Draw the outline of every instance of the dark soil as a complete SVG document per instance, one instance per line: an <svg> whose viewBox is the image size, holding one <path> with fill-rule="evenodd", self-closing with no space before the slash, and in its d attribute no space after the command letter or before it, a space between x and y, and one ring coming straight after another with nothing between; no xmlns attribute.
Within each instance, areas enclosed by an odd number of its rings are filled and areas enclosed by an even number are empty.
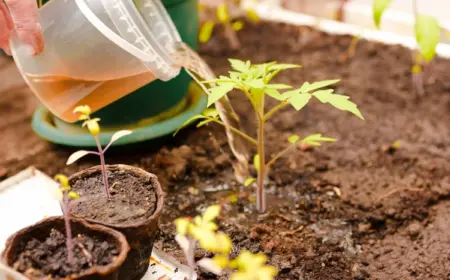
<svg viewBox="0 0 450 280"><path fill-rule="evenodd" d="M52 230L47 238L43 240L32 239L26 244L24 249L13 265L14 269L34 279L47 277L51 275L52 279L57 279L66 277L72 274L79 274L95 265L101 266L110 265L119 253L117 247L97 237L93 238L83 235L77 235L73 240L74 247L73 252L73 262L71 265L67 259L67 255L66 238L64 234L56 230Z"/></svg>
<svg viewBox="0 0 450 280"><path fill-rule="evenodd" d="M110 194L110 200L106 199L102 174L101 172L92 174L82 180L78 180L73 186L74 191L78 192L81 198L75 202L72 211L76 214L85 218L97 220L107 224L126 226L141 223L151 217L156 209L157 202L155 185L153 181L146 178L143 178L122 170L118 171L107 171Z"/></svg>
<svg viewBox="0 0 450 280"><path fill-rule="evenodd" d="M426 96L419 98L415 96L411 81L411 53L401 46L383 44L361 40L352 59L345 56L352 37L332 35L304 28L263 22L255 27L249 24L238 34L243 47L234 53L228 51L226 40L216 33L210 42L201 48L201 53L217 74L228 73L228 57L248 59L256 63L271 61L302 64L304 68L285 72L276 81L299 86L304 82L340 78L336 91L351 96L365 117L365 121L315 101L305 110L298 112L288 108L275 115L266 126L268 157L287 146L288 137L294 132L302 136L320 132L339 141L309 150L294 150L272 167L268 184L270 210L264 215L253 214L254 202L253 192L235 182L231 165L232 159L222 128L215 125L185 129L175 139L165 138L162 149L152 143L121 149L112 149L107 157L107 163L133 164L157 175L168 194L161 219L161 232L156 245L183 261L183 254L174 240L173 220L178 217L198 215L209 205L220 202L223 206L219 227L232 236L235 254L243 249L267 253L270 263L280 269L278 279L326 280L331 279L379 279L383 280L428 279L449 279L450 275L450 125L450 61L439 58L428 68L424 78ZM8 80L5 93L1 95L0 108L10 117L10 126L3 117L0 122L4 134L0 140L0 167L8 168L8 175L13 174L32 164L50 175L73 172L98 164L97 157L88 158L76 166L65 166L65 161L72 151L45 142L33 134L28 124L35 102L31 93L19 83ZM233 94L231 98L249 134L255 135L254 117L250 105L241 94ZM399 149L388 148L395 140L400 142ZM199 279L216 279L203 273ZM201 259L205 252L198 250L196 256ZM238 197L237 203L232 203L231 194ZM268 102L268 109L275 105Z"/></svg>

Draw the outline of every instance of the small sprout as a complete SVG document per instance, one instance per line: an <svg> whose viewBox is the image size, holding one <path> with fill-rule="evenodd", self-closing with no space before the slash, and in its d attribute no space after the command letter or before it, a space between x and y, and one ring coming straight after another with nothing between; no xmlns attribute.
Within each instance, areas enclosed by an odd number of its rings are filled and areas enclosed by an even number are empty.
<svg viewBox="0 0 450 280"><path fill-rule="evenodd" d="M387 153L392 154L399 149L400 149L400 142L401 141L397 140L395 141L391 144L386 146L383 146L382 150Z"/></svg>
<svg viewBox="0 0 450 280"><path fill-rule="evenodd" d="M298 64L280 64L273 62L258 64L253 64L249 61L243 61L236 59L229 59L232 70L228 72L230 76L221 76L217 79L201 82L206 85L210 85L208 99L208 108L235 90L240 91L249 99L258 121L256 129L257 140L236 128L232 127L221 122L216 115L209 115L205 113L193 117L184 124L181 128L196 120L202 120L201 124L212 122L223 125L229 130L242 137L255 146L257 151L253 161L254 166L258 174L256 181L257 185L256 198L258 211L264 212L266 208L264 184L269 168L274 162L293 148L298 146L302 148L320 146L322 142L333 142L337 139L322 136L322 134L313 134L302 139L296 134L288 138L289 146L276 155L266 164L265 159L265 140L264 129L266 121L282 109L290 105L296 110L302 110L314 97L322 103L330 105L340 110L349 112L363 120L365 120L357 105L351 101L349 96L334 93L334 89L326 88L340 81L336 79L310 83L306 82L299 88L295 89L290 85L270 83L281 71L289 69L300 68ZM280 103L267 112L265 110L265 99L267 95ZM244 182L247 186L252 183L254 179L248 179Z"/></svg>
<svg viewBox="0 0 450 280"><path fill-rule="evenodd" d="M60 202L60 205L62 210L65 223L66 237L66 244L68 255L68 263L73 266L73 252L72 233L71 226L70 222L71 200L75 200L79 198L79 195L71 190L71 185L70 187L68 178L64 175L59 174L54 177L55 181L59 182L60 186L57 198Z"/></svg>
<svg viewBox="0 0 450 280"><path fill-rule="evenodd" d="M79 114L79 120L84 121L81 127L86 127L94 138L97 145L98 152L96 152L81 150L74 153L69 157L66 164L68 165L72 164L81 158L89 154L93 154L99 156L101 165L105 194L107 199L110 199L109 185L107 176L106 171L106 165L104 155L111 145L118 140L123 137L131 134L132 132L128 130L122 130L117 132L112 136L110 141L108 145L103 149L100 143L99 134L101 130L99 124L100 118L91 118L90 115L92 111L88 105L83 105L75 108L73 112L75 114Z"/></svg>
<svg viewBox="0 0 450 280"><path fill-rule="evenodd" d="M233 194L229 196L228 199L230 203L237 203L238 201L238 196L235 194Z"/></svg>
<svg viewBox="0 0 450 280"><path fill-rule="evenodd" d="M247 178L244 182L244 186L247 187L251 185L252 183L256 182L256 179L254 178Z"/></svg>
<svg viewBox="0 0 450 280"><path fill-rule="evenodd" d="M273 279L277 275L277 271L275 267L269 266L265 264L267 260L267 256L263 254L254 254L248 251L243 251L237 258L231 261L230 266L239 270L233 274L230 279L233 280L246 280L250 279L259 280L266 280Z"/></svg>

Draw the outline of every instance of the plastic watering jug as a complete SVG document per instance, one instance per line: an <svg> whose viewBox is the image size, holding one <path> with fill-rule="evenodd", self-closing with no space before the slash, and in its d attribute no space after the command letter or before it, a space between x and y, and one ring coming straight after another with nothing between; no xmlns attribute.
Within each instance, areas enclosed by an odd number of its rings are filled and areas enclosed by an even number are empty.
<svg viewBox="0 0 450 280"><path fill-rule="evenodd" d="M176 52L175 47L181 43L180 37L171 19L159 0L52 0L40 9L40 19L45 41L45 51L37 56L32 56L28 46L23 45L15 35L11 40L11 49L17 65L23 77L32 90L50 111L58 117L67 122L73 122L78 119L72 112L76 106L87 104L95 111L157 79L167 81L178 75L181 67L176 64L172 55Z"/></svg>

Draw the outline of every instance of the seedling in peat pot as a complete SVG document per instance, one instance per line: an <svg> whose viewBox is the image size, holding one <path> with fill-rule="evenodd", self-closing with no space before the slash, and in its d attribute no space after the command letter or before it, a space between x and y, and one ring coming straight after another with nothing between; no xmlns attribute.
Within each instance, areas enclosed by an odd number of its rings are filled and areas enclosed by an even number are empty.
<svg viewBox="0 0 450 280"><path fill-rule="evenodd" d="M199 40L201 43L205 43L209 41L212 35L214 29L216 25L220 24L224 26L225 35L229 43L231 49L235 50L240 48L241 44L237 36L236 32L240 31L244 26L244 22L237 18L246 16L247 19L255 23L259 22L259 17L255 11L251 9L243 10L240 6L240 0L226 0L217 6L215 13L216 13L216 19L212 20L208 20L201 26L199 34ZM202 5L200 5L200 10L205 12L209 12L209 9Z"/></svg>
<svg viewBox="0 0 450 280"><path fill-rule="evenodd" d="M271 266L265 265L267 258L264 254L254 254L248 251L244 251L240 252L239 256L231 260L229 256L232 248L232 242L230 237L222 232L217 232L218 226L214 221L218 216L220 212L220 205L212 205L206 209L203 216L198 216L193 219L187 218L179 218L174 221L177 229L177 233L176 240L185 253L187 263L194 271L197 265L208 271L217 275L221 275L225 270L234 271L230 278L232 280L272 280L277 274L277 270ZM212 259L208 258L204 258L195 263L194 255L197 244L203 249L209 252L216 254Z"/></svg>
<svg viewBox="0 0 450 280"><path fill-rule="evenodd" d="M195 120L201 120L197 126L201 126L211 122L223 125L256 146L257 153L254 159L254 165L258 174L257 179L249 178L245 181L245 186L257 181L257 210L263 213L266 209L264 182L269 168L274 162L293 148L300 144L312 146L320 146L322 142L333 142L337 139L322 136L322 134L312 134L302 139L297 135L293 135L288 138L289 146L275 156L266 164L265 157L265 137L264 130L265 124L275 113L289 105L298 111L305 107L311 98L316 97L321 103L328 103L338 109L350 112L362 119L364 119L356 104L350 101L348 96L335 94L333 89L324 89L340 80L330 80L311 83L305 82L299 89L293 89L290 85L270 83L273 78L283 70L300 67L299 65L289 64L277 64L276 62L254 65L249 61L242 61L234 59L230 59L231 66L234 70L229 72L229 76L221 76L217 79L203 83L210 85L208 99L208 108L234 89L241 91L250 101L258 121L256 140L242 131L228 126L219 120L217 112L212 109L208 109L201 115L196 115L183 124L182 128ZM266 95L276 100L280 103L266 113L265 109L265 99ZM278 90L290 89L282 93Z"/></svg>
<svg viewBox="0 0 450 280"><path fill-rule="evenodd" d="M99 123L100 119L98 118L90 118L91 108L86 105L84 106L80 106L74 109L74 114L80 114L79 120L84 121L82 125L84 128L86 125L89 131L94 138L99 152L81 150L74 153L70 156L67 162L67 166L75 162L79 159L89 154L93 154L99 156L100 160L103 178L105 193L107 199L109 200L110 197L108 180L106 172L106 167L104 155L111 145L116 141L123 137L131 134L132 132L128 130L122 130L117 132L112 136L110 141L108 145L103 149L101 145L99 137L100 129Z"/></svg>
<svg viewBox="0 0 450 280"><path fill-rule="evenodd" d="M436 54L436 48L440 40L441 32L441 27L438 22L437 19L431 16L420 14L417 7L417 0L412 0L415 23L414 27L415 31L415 36L419 49L419 53L413 52L413 56L414 64L411 69L413 84L414 88L419 95L424 95L423 74L423 66L434 58ZM390 4L391 4L392 0L373 0L373 16L374 22L377 28L380 28L381 20L383 14Z"/></svg>
<svg viewBox="0 0 450 280"><path fill-rule="evenodd" d="M72 233L70 221L71 201L79 198L79 195L71 190L71 186L69 184L68 178L64 175L56 175L55 180L59 182L60 186L57 193L57 198L60 202L61 208L63 215L65 223L66 237L66 243L68 255L68 260L69 264L73 264L73 252Z"/></svg>

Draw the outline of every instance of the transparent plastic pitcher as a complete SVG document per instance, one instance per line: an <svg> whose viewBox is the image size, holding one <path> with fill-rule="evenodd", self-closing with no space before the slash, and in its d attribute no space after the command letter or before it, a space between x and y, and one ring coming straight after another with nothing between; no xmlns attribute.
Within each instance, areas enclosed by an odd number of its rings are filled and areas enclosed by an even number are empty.
<svg viewBox="0 0 450 280"><path fill-rule="evenodd" d="M180 67L175 65L172 55L175 51L175 46L181 42L180 36L160 0L53 0L40 9L40 19L45 41L45 51L37 56L32 56L28 46L23 45L16 35L11 38L11 49L16 63L22 75L32 90L49 110L64 121L73 122L77 120L72 111L77 106L87 104L95 111L157 79L165 81L172 79L180 73Z"/></svg>

